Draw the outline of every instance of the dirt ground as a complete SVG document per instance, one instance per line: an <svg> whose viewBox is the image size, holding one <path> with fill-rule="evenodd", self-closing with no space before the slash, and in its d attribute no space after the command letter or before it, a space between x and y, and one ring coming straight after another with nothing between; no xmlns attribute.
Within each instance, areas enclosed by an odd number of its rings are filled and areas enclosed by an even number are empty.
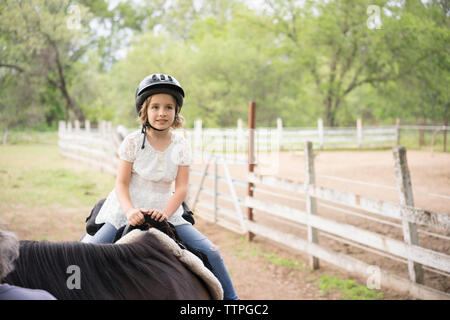
<svg viewBox="0 0 450 320"><path fill-rule="evenodd" d="M247 242L244 236L237 234L201 218L206 210L200 208L196 210L196 227L218 246L233 281L237 293L240 299L282 299L286 300L319 299L345 299L343 291L335 290L326 293L320 289L320 279L334 277L341 279L355 279L359 285L366 286L366 278L343 271L334 266L321 261L320 269L312 271L307 267L308 257L304 254L256 236L252 242ZM339 189L382 200L398 202L398 194L396 190L338 181L324 176L333 176L395 187L395 181L392 151L348 152L318 152L315 158L316 174L316 183L321 186ZM22 239L77 241L84 230L84 218L90 213L91 207L67 208L57 206L42 208L30 208L25 205L2 213L2 221ZM429 194L450 195L450 155L440 153L408 152L408 162L411 173L416 206L422 208L450 214L450 199L443 197L437 197ZM349 245L339 245L334 241L320 237L319 243L367 262L379 265L383 268L406 277L406 265L386 258L381 258ZM302 153L283 153L277 175L291 179L303 181L304 162ZM342 214L335 214L335 219L387 234L395 238L401 238L401 233L389 226L382 226ZM271 218L261 212L255 211L255 221L300 234L304 231L280 220ZM450 254L450 242L421 235L419 244ZM304 203L267 195L256 189L254 197L291 205L300 209L304 208ZM427 275L426 281L438 289L449 292L450 282L448 277L434 277ZM413 299L413 297L382 287L383 299ZM232 177L244 179L247 171L246 166L235 166L229 165ZM26 225L16 219L13 212L27 210L30 221ZM318 206L318 215L332 216L331 210ZM247 189L235 184L238 197L244 197ZM219 192L226 193L228 188L224 181L219 182ZM211 197L201 193L199 202L211 202ZM191 175L191 183L198 183L200 176ZM203 168L203 164L196 164L192 167L199 170ZM212 188L212 182L207 179L204 185ZM195 188L191 188L190 193L191 199L195 193ZM223 170L219 167L219 174L223 174ZM230 208L229 204L219 203Z"/></svg>

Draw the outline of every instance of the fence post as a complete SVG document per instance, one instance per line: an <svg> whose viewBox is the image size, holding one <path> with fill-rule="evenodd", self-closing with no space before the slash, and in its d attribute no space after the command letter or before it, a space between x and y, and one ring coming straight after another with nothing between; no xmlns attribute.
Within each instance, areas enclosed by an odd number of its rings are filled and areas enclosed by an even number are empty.
<svg viewBox="0 0 450 320"><path fill-rule="evenodd" d="M65 133L66 129L66 122L61 120L58 123L58 131L59 137L63 137L61 136Z"/></svg>
<svg viewBox="0 0 450 320"><path fill-rule="evenodd" d="M394 145L399 146L400 142L400 120L398 117L396 120L396 132L395 134L396 144Z"/></svg>
<svg viewBox="0 0 450 320"><path fill-rule="evenodd" d="M448 119L446 119L444 120L443 137L443 152L446 152L447 133Z"/></svg>
<svg viewBox="0 0 450 320"><path fill-rule="evenodd" d="M91 129L90 124L90 120L85 120L85 131L86 133L90 133L90 127Z"/></svg>
<svg viewBox="0 0 450 320"><path fill-rule="evenodd" d="M80 122L79 120L75 120L74 122L75 132L79 132L80 130Z"/></svg>
<svg viewBox="0 0 450 320"><path fill-rule="evenodd" d="M237 133L236 131L237 137L237 148L238 160L242 160L242 153L244 153L244 133L243 128L242 119L239 118L237 121Z"/></svg>
<svg viewBox="0 0 450 320"><path fill-rule="evenodd" d="M324 133L323 124L323 120L324 119L320 118L318 120L318 129L319 141L320 149L323 150L324 146Z"/></svg>
<svg viewBox="0 0 450 320"><path fill-rule="evenodd" d="M283 129L283 123L281 118L277 118L277 136L278 144L280 147L280 149L282 149L282 145Z"/></svg>
<svg viewBox="0 0 450 320"><path fill-rule="evenodd" d="M313 145L311 141L305 141L304 152L305 150L305 188L307 196L306 197L306 209L308 214L312 215L316 215L317 212L316 207L316 198L310 195L313 192L315 184L315 177L314 162ZM317 229L313 227L308 224L307 226L308 242L316 244L318 243L318 233ZM310 256L310 267L314 270L319 269L319 259L313 256Z"/></svg>
<svg viewBox="0 0 450 320"><path fill-rule="evenodd" d="M100 136L103 138L105 134L105 122L104 120L100 120L98 123L98 128Z"/></svg>
<svg viewBox="0 0 450 320"><path fill-rule="evenodd" d="M414 207L412 187L410 175L407 163L406 150L404 146L393 147L396 177L399 193L400 201L400 205ZM407 220L406 208L402 208L402 225L404 241L409 245L418 245L418 238L417 227L415 223L412 223ZM408 268L410 280L423 285L423 270L421 265L411 260L408 260Z"/></svg>
<svg viewBox="0 0 450 320"><path fill-rule="evenodd" d="M106 130L105 130L107 135L109 136L112 132L112 122L108 121L106 123Z"/></svg>
<svg viewBox="0 0 450 320"><path fill-rule="evenodd" d="M248 153L248 171L252 173L254 172L255 160L254 150L255 126L255 121L256 103L252 101L249 104L248 128L249 130ZM253 219L253 209L247 206L247 219L251 222ZM248 185L248 189L247 196L252 197L253 195L254 184L249 182ZM247 241L251 241L255 235L249 231L247 234Z"/></svg>
<svg viewBox="0 0 450 320"><path fill-rule="evenodd" d="M363 119L359 118L357 120L357 138L358 148L361 149L362 145L363 136L362 129L362 120Z"/></svg>

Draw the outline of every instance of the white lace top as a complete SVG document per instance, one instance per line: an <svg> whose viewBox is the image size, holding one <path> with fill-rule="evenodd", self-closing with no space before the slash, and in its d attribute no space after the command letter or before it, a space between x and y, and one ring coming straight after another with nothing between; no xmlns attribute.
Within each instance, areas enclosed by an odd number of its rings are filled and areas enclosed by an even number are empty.
<svg viewBox="0 0 450 320"><path fill-rule="evenodd" d="M155 209L162 210L167 204L172 195L172 184L177 176L178 166L189 166L192 161L192 155L190 146L188 142L183 136L172 133L172 138L169 147L163 152L154 149L145 138L145 149L141 149L143 138L143 134L139 131L135 131L126 136L119 148L118 152L120 159L133 163L129 188L130 199L135 208ZM97 216L95 221L97 224L107 222L111 223L118 229L127 223L126 215L120 205L114 188L108 196ZM183 209L181 205L168 221L175 225L187 224L190 223L182 218Z"/></svg>

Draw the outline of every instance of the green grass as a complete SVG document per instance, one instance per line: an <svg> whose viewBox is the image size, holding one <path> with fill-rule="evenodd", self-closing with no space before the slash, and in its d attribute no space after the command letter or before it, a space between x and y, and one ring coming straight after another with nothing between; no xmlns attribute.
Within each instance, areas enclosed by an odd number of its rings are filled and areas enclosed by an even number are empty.
<svg viewBox="0 0 450 320"><path fill-rule="evenodd" d="M107 196L114 186L114 177L82 166L75 162L59 156L58 145L34 144L12 145L0 146L0 185L2 190L0 194L0 208L21 204L28 206L47 206L55 204L78 207L85 206L92 206L100 199Z"/></svg>
<svg viewBox="0 0 450 320"><path fill-rule="evenodd" d="M50 131L41 131L26 129L13 129L8 132L7 143L8 145L41 144L49 144L56 145L58 140L58 133L56 130Z"/></svg>
<svg viewBox="0 0 450 320"><path fill-rule="evenodd" d="M301 270L306 270L306 268L304 264L297 260L282 258L273 253L263 253L262 252L261 257L270 263L274 265L278 265L283 266L290 269Z"/></svg>
<svg viewBox="0 0 450 320"><path fill-rule="evenodd" d="M349 279L342 279L335 277L330 277L326 275L315 281L321 291L324 295L333 292L338 292L342 294L341 299L346 300L372 300L383 299L383 294L381 291L367 288L368 287L358 284L355 280Z"/></svg>

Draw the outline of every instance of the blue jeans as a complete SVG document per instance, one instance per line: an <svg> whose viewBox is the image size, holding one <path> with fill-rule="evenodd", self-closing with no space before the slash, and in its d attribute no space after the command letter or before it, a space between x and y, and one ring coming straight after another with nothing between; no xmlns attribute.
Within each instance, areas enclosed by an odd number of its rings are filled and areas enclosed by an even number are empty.
<svg viewBox="0 0 450 320"><path fill-rule="evenodd" d="M117 232L117 230L111 223L107 222L95 233L95 235L90 239L89 243L112 243L114 239Z"/></svg>
<svg viewBox="0 0 450 320"><path fill-rule="evenodd" d="M178 234L182 241L194 248L204 253L208 258L208 260L212 267L212 271L221 284L224 291L224 300L237 300L238 298L235 292L231 279L218 249L215 245L194 227L190 224L184 224L175 227ZM117 230L112 224L106 222L89 241L91 243L112 243L115 237Z"/></svg>
<svg viewBox="0 0 450 320"><path fill-rule="evenodd" d="M237 300L238 298L235 292L231 279L218 249L215 245L194 227L190 224L184 224L175 227L178 234L182 241L194 248L204 253L207 257L212 267L212 271L221 284L224 291L224 300Z"/></svg>

